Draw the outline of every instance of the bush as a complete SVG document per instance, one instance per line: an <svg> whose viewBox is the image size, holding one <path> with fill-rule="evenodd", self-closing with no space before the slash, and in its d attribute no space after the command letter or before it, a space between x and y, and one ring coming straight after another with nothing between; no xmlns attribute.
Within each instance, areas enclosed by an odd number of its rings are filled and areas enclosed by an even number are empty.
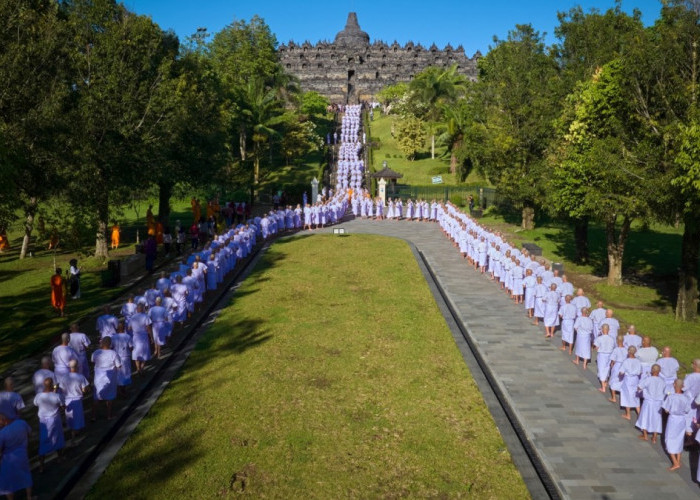
<svg viewBox="0 0 700 500"><path fill-rule="evenodd" d="M390 153L386 153L385 156L386 158L390 158L392 157Z"/></svg>
<svg viewBox="0 0 700 500"><path fill-rule="evenodd" d="M396 154L395 153L394 158L400 158L403 157L399 154Z"/></svg>
<svg viewBox="0 0 700 500"><path fill-rule="evenodd" d="M450 195L449 199L451 203L458 207L460 207L464 206L464 201L461 195L455 195Z"/></svg>
<svg viewBox="0 0 700 500"><path fill-rule="evenodd" d="M446 175L450 173L450 167L448 166L438 166L430 169L428 172L429 175Z"/></svg>

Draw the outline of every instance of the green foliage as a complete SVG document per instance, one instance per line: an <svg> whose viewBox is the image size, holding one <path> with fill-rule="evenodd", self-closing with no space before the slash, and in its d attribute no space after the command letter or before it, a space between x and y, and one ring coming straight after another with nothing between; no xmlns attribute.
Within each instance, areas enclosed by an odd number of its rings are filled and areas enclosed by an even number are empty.
<svg viewBox="0 0 700 500"><path fill-rule="evenodd" d="M314 91L307 92L304 92L301 96L300 113L311 116L316 115L325 115L330 102L326 97Z"/></svg>
<svg viewBox="0 0 700 500"><path fill-rule="evenodd" d="M414 160L418 152L424 149L426 139L424 122L420 119L411 115L397 119L395 123L396 140L405 157L409 160Z"/></svg>
<svg viewBox="0 0 700 500"><path fill-rule="evenodd" d="M456 206L460 207L464 206L464 200L462 196L460 195L450 195L449 200L450 202Z"/></svg>
<svg viewBox="0 0 700 500"><path fill-rule="evenodd" d="M397 113L401 102L406 100L408 93L408 84L401 82L396 84L387 86L380 90L375 96L378 101L382 104L391 112Z"/></svg>
<svg viewBox="0 0 700 500"><path fill-rule="evenodd" d="M450 172L450 167L448 166L437 166L429 169L428 172L431 175L440 175L449 174Z"/></svg>

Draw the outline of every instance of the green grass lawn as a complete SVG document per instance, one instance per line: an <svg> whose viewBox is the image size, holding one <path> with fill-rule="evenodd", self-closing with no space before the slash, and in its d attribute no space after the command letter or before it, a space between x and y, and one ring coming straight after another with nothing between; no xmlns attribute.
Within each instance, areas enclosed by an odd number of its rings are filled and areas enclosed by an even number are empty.
<svg viewBox="0 0 700 500"><path fill-rule="evenodd" d="M271 247L229 305L202 338L182 370L129 439L90 494L90 498L209 498L242 493L255 498L328 498L425 497L528 498L528 493L405 241L362 235L339 237L317 235L279 241Z"/></svg>
<svg viewBox="0 0 700 500"><path fill-rule="evenodd" d="M574 263L575 255L573 228L560 224L547 224L529 231L522 231L514 220L497 215L490 215L480 219L480 223L508 234L511 241L519 245L525 242L533 242L542 247L544 256L550 260L563 263L568 274L573 275L573 282L583 287L590 298L603 300L607 307L614 308L616 317L625 325L634 324L642 334L649 334L657 347L670 345L685 370L689 369L691 360L700 356L700 323L676 322L673 309L675 301L677 269L680 263L682 229L653 223L648 229L638 224L633 225L625 250L624 269L626 284L620 287L608 286L604 279L607 274L604 229L597 225L591 225L589 231L590 265L578 265Z"/></svg>
<svg viewBox="0 0 700 500"><path fill-rule="evenodd" d="M449 173L450 159L444 146L436 147L436 159L430 159L430 147L428 142L425 151L420 153L415 161L408 161L399 148L395 139L391 137L391 126L395 116L387 116L376 112L375 119L370 123L372 139L381 141L380 148L373 150L373 169L382 170L382 161L386 161L391 169L403 174L403 178L398 181L402 184L417 185L431 185L433 176L436 175L437 169L441 169L442 173L443 183L447 185L453 185L457 183L455 174Z"/></svg>
<svg viewBox="0 0 700 500"><path fill-rule="evenodd" d="M45 242L37 241L33 247L33 256L20 260L18 258L22 235L21 220L10 228L8 235L12 244L11 250L0 255L0 279L3 285L0 289L0 317L4 318L0 331L0 374L12 364L47 348L66 330L70 322L79 320L104 304L118 297L123 291L121 287L102 288L100 272L106 268L106 263L93 257L86 257L95 249L88 245L79 252L59 249L54 256L54 251L47 251ZM51 306L49 281L54 271L54 257L57 266L67 271L69 260L76 257L82 267L81 299L73 301L69 297L66 310L67 318L60 318L56 316ZM119 250L110 253L110 258L118 258L134 254L135 234L139 227L141 238L145 237L145 214L149 202L144 200L139 210L141 218L137 220L134 211L126 210L122 222L122 244ZM171 220L180 219L188 228L192 219L189 201L182 200L173 202ZM89 332L94 331L94 323L90 322L84 328Z"/></svg>

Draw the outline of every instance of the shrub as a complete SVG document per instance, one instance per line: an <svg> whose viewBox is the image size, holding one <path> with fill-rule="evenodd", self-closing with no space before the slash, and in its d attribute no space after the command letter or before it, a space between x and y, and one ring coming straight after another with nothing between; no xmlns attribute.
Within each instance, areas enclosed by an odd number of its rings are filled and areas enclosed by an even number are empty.
<svg viewBox="0 0 700 500"><path fill-rule="evenodd" d="M464 201L461 195L454 194L456 195L450 195L449 199L451 203L455 205L456 206L460 207L464 206Z"/></svg>
<svg viewBox="0 0 700 500"><path fill-rule="evenodd" d="M445 175L450 173L450 167L448 166L438 166L430 169L428 172L429 175Z"/></svg>

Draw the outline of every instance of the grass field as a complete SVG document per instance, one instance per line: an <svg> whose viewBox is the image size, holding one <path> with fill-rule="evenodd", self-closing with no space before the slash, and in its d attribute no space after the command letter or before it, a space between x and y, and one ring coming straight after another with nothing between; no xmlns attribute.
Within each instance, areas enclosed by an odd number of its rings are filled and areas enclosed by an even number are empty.
<svg viewBox="0 0 700 500"><path fill-rule="evenodd" d="M233 301L201 339L183 369L135 431L90 494L90 498L208 498L240 494L258 498L373 498L420 497L528 498L527 491L405 241L356 234L342 238L317 235L275 242L236 294Z"/></svg>
<svg viewBox="0 0 700 500"><path fill-rule="evenodd" d="M22 236L21 221L17 221L8 233L12 246L11 250L0 255L0 279L3 285L0 289L0 317L4 318L0 331L0 374L13 363L26 358L51 346L72 321L78 321L84 316L119 296L123 291L121 287L102 288L100 272L106 268L106 262L86 256L95 249L87 246L80 253L59 248L56 253L46 250L45 242L39 240L34 244L33 255L22 260L18 259ZM57 266L67 271L69 260L75 257L82 268L81 299L75 301L68 299L65 318L57 317L51 306L49 281L54 271L54 258ZM122 244L119 250L110 253L110 258L118 258L134 254L136 228L140 228L141 239L146 235L145 213L149 202L144 200L139 211L141 218L137 220L134 211L126 211L122 224ZM188 227L192 219L189 201L174 201L171 217L173 221L179 219ZM95 324L85 324L85 330L92 332Z"/></svg>
<svg viewBox="0 0 700 500"><path fill-rule="evenodd" d="M389 167L393 170L402 173L404 177L400 180L400 184L419 185L431 185L433 175L442 175L443 183L447 185L456 185L456 179L454 174L449 173L449 156L445 152L446 147L436 147L436 159L430 159L429 143L424 152L420 153L415 161L408 161L399 148L395 139L391 137L391 128L394 117L376 113L374 120L370 123L372 139L381 141L380 148L373 151L373 169L382 170L382 161L387 161ZM437 169L442 170L439 174Z"/></svg>

